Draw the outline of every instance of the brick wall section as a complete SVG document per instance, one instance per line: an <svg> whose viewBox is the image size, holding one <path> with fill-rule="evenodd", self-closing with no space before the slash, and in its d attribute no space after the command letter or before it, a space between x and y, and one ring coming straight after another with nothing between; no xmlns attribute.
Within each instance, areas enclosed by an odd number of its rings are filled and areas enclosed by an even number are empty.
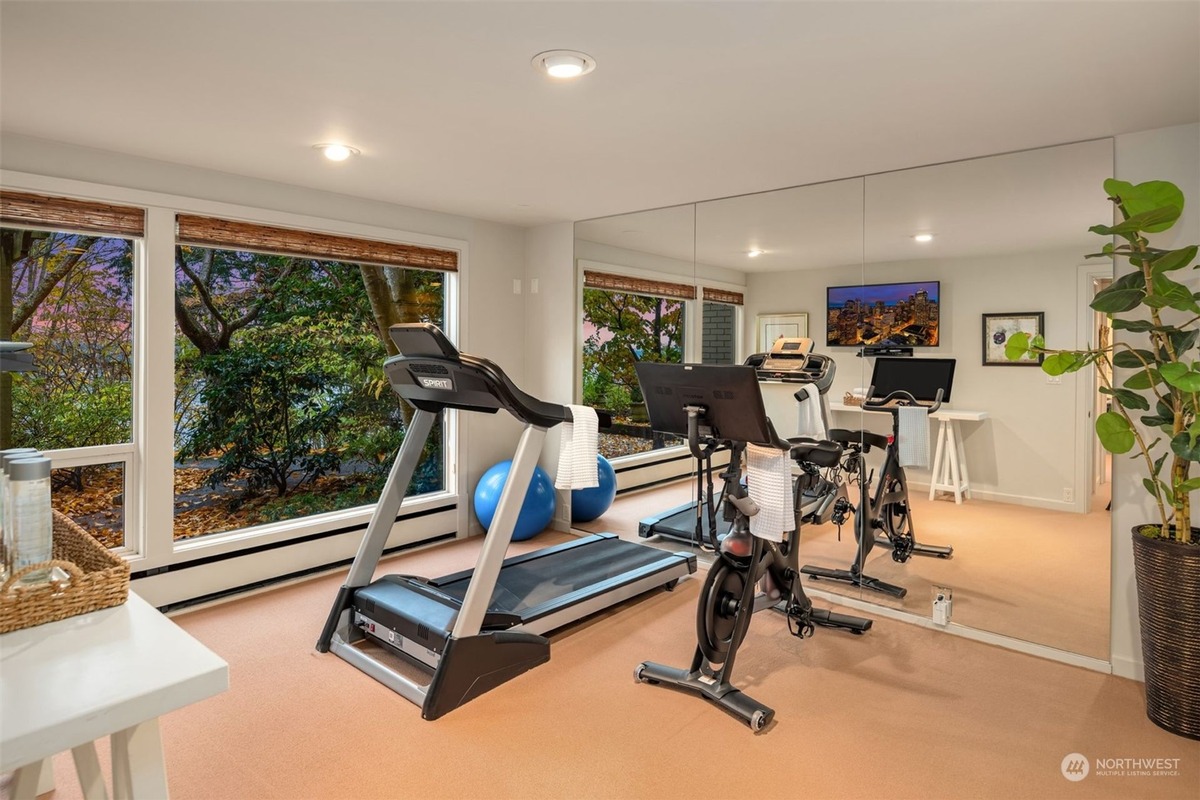
<svg viewBox="0 0 1200 800"><path fill-rule="evenodd" d="M702 363L709 364L734 364L736 339L735 334L735 306L721 303L704 302L703 306Z"/></svg>

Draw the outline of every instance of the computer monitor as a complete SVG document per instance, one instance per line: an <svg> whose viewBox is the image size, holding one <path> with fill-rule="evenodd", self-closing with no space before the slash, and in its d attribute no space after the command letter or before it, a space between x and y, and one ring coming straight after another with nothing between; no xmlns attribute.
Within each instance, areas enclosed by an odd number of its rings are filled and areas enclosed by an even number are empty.
<svg viewBox="0 0 1200 800"><path fill-rule="evenodd" d="M941 402L950 402L956 360L951 358L891 358L879 357L875 361L871 382L874 398L882 398L894 391L902 390L911 394L916 400L931 403L936 400L938 388L942 390Z"/></svg>
<svg viewBox="0 0 1200 800"><path fill-rule="evenodd" d="M772 442L756 370L752 367L736 365L692 365L640 362L635 365L652 428L658 432L688 436L688 416L685 406L700 406L706 410L700 417L701 434L718 440L768 445Z"/></svg>

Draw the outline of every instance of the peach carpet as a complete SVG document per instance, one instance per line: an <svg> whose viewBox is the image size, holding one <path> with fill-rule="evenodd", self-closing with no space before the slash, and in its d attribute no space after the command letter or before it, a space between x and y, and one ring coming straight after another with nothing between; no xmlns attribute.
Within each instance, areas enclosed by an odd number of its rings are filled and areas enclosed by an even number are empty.
<svg viewBox="0 0 1200 800"><path fill-rule="evenodd" d="M887 620L863 637L823 630L804 642L789 635L782 619L767 612L756 617L738 660L736 684L777 709L777 722L760 736L698 698L632 681L633 668L643 658L684 665L692 653L699 580L686 580L673 592L657 591L557 633L551 661L434 722L423 722L414 706L332 655L316 654L313 645L344 571L180 615L175 621L230 662L231 690L169 715L161 721L171 790L176 800L250 800L316 798L759 798L1195 798L1200 782L1200 743L1169 735L1146 721L1140 684ZM1180 758L1178 775L1167 777L1094 776L1071 784L1059 773L1062 758L1073 751L1093 758ZM476 542L460 542L390 560L387 571L442 573L472 561ZM56 758L57 799L79 797L69 756Z"/></svg>
<svg viewBox="0 0 1200 800"><path fill-rule="evenodd" d="M868 556L866 574L909 589L903 600L835 581L810 581L805 585L926 616L931 614L931 587L936 584L954 589L954 622L1107 661L1109 654L1109 624L1111 536L1109 515L1101 501L1090 514L1078 514L979 500L956 504L944 494L930 502L926 491L912 496L918 542L953 546L953 559L913 557L902 565L892 560L890 551L877 547ZM588 530L610 530L635 541L638 520L689 501L694 487L686 481L622 496L601 519L578 526ZM842 528L840 542L836 525L808 526L802 530L801 562L828 568L846 569L855 557L852 521ZM672 541L651 539L656 546L674 548Z"/></svg>

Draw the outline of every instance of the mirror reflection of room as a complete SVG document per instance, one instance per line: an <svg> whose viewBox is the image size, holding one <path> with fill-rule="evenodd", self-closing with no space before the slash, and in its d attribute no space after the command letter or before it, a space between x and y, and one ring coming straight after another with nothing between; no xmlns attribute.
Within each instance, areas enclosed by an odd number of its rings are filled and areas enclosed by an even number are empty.
<svg viewBox="0 0 1200 800"><path fill-rule="evenodd" d="M1086 304L1111 275L1110 261L1084 258L1101 247L1087 228L1112 216L1101 183L1112 171L1112 145L1104 140L701 203L695 207L693 260L698 298L704 296L704 272L745 287L735 311L741 322L736 362L760 367L775 345L797 340L833 372L819 398L825 430L842 431L845 458L827 477L840 487L841 504L820 509L801 528L801 551L810 594L836 602L843 598L1101 659L1108 653L1110 536L1108 462L1092 443L1090 420L1105 400L1087 373L1050 379L1034 364L1014 364L1003 357L1003 339L1020 329L1060 342L1102 338L1105 326ZM709 512L697 461L683 448L674 482L658 465L659 483L642 489L630 475L613 508L596 524L634 536L663 511L683 512L683 529ZM795 379L760 370L764 406L783 436L815 434L797 399ZM695 317L694 350L682 349L684 360L705 361L710 337L707 307ZM577 253L596 253L598 233L585 222L577 226ZM896 388L912 394L883 408L871 406ZM651 534L647 540L670 548L688 542ZM925 413L896 409L897 404L923 406ZM720 466L712 470L718 504ZM634 227L614 219L611 230ZM873 503L860 503L860 485ZM869 548L857 542L873 533Z"/></svg>

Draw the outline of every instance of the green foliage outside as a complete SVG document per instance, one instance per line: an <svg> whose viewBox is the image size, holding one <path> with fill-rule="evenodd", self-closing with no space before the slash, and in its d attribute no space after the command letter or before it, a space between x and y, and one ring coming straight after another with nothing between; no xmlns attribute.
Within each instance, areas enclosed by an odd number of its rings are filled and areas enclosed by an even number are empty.
<svg viewBox="0 0 1200 800"><path fill-rule="evenodd" d="M639 361L680 363L683 355L684 303L680 301L643 295L584 288L583 399L585 404L607 409L617 413L627 413L631 406L643 402L634 365Z"/></svg>
<svg viewBox="0 0 1200 800"><path fill-rule="evenodd" d="M202 248L176 248L176 361L175 426L178 469L202 473L209 490L184 506L221 509L223 523L201 516L191 523L176 516L176 535L193 535L373 503L404 435L409 411L390 390L381 367L392 346L385 336L387 325L405 321L444 322L441 273ZM0 378L0 430L3 446L28 446L49 450L129 442L132 430L132 243L121 239L0 228L0 339L32 342L38 371ZM441 424L428 441L410 495L442 489ZM76 487L85 491L84 470L75 470Z"/></svg>

